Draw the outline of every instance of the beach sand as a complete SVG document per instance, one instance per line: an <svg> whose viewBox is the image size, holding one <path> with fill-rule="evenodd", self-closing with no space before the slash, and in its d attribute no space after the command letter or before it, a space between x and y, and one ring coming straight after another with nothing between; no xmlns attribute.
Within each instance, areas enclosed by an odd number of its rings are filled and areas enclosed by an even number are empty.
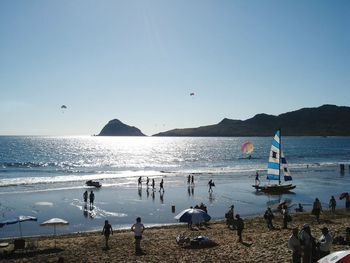
<svg viewBox="0 0 350 263"><path fill-rule="evenodd" d="M146 228L141 244L145 254L140 256L134 253L133 233L128 230L117 230L110 238L108 251L104 247L104 238L100 232L80 233L62 235L56 236L56 250L54 245L55 239L51 236L44 236L36 238L38 245L38 250L34 252L23 253L19 252L9 255L2 255L1 262L57 262L59 257L63 257L64 262L290 262L291 253L287 247L287 243L293 227L301 228L304 223L310 224L313 236L318 239L321 234L321 227L327 226L333 236L345 235L345 229L350 226L350 212L340 209L333 216L326 212L321 215L321 222L317 223L314 217L309 212L293 214L293 221L288 225L288 229L281 229L282 223L282 216L276 216L274 223L276 230L269 231L262 216L251 218L245 218L245 229L243 233L243 243L239 243L236 231L230 230L223 221L211 223L206 227L196 230L188 230L186 225L176 225L150 228ZM204 248L183 248L177 245L175 238L182 233L194 237L200 235L207 236L218 244L216 246ZM349 245L333 245L333 251L350 249ZM25 238L29 241L34 238Z"/></svg>

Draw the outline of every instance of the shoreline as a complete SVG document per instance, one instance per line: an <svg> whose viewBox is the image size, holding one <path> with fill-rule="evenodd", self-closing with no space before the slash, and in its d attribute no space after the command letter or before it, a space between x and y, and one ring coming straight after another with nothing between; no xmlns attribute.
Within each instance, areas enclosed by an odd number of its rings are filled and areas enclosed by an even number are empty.
<svg viewBox="0 0 350 263"><path fill-rule="evenodd" d="M104 249L104 238L99 231L72 233L54 236L46 235L35 237L25 237L26 241L36 240L38 247L38 251L25 253L17 252L12 255L4 255L5 262L57 262L59 257L63 257L65 262L177 262L192 262L194 257L199 262L222 262L226 261L237 262L268 262L272 260L276 262L290 262L291 253L287 247L287 243L293 227L301 228L304 223L309 223L313 235L317 240L321 234L321 228L326 225L333 236L345 235L345 230L350 224L349 212L344 209L337 209L335 216L326 211L321 214L321 223L317 223L314 216L310 212L292 213L293 221L288 225L288 229L282 229L282 216L276 213L274 223L276 230L269 231L262 216L248 217L244 218L245 226L243 233L243 243L239 243L236 231L230 230L223 220L211 222L205 227L195 230L188 230L186 224L177 224L173 225L146 227L141 244L145 254L140 256L134 255L133 233L128 229L115 230L109 241L109 249ZM216 246L196 249L186 249L176 245L175 237L182 233L192 237L201 235L207 236L217 244ZM349 249L350 245L333 245L332 251L344 250ZM54 249L55 239L58 247ZM7 238L0 241L12 240Z"/></svg>

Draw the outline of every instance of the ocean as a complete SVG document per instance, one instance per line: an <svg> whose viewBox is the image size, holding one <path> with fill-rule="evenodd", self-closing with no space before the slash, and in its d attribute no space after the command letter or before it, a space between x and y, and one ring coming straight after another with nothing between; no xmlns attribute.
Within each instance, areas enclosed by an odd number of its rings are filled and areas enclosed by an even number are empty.
<svg viewBox="0 0 350 263"><path fill-rule="evenodd" d="M341 192L349 191L350 181L349 165L350 161L350 137L282 137L282 146L296 187L292 193L280 195L269 195L256 192L253 187L255 172L259 170L261 182L265 183L267 163L272 137L270 137L231 138L205 137L104 137L82 136L0 136L0 222L21 215L37 216L39 222L21 222L22 235L37 235L53 233L51 228L39 226L39 223L54 217L66 219L71 224L56 229L58 233L89 231L102 229L104 220L108 219L115 228L127 228L132 224L137 216L141 216L145 226L176 223L174 216L182 210L202 202L207 205L209 214L215 219L222 219L229 206L234 204L236 212L244 216L257 215L263 213L267 206L273 206L282 200L289 199L291 210L300 202L308 210L316 196L320 199L324 208L328 210L328 202L331 195L338 197ZM0 227L0 238L20 235L18 224ZM84 190L95 191L95 203L93 207L86 206L82 198ZM241 150L241 145L246 141L251 141L255 146L250 159ZM86 180L98 180L103 184L99 190L85 185ZM146 176L156 181L156 191L145 186ZM212 193L208 193L207 183L211 179L216 183ZM195 185L189 186L186 179L189 174L194 175ZM163 177L165 192L159 193L159 182ZM143 182L142 188L138 188L137 181L141 175ZM345 163L345 171L341 172L338 166ZM338 200L338 207L344 207L343 201ZM171 208L175 205L175 213Z"/></svg>

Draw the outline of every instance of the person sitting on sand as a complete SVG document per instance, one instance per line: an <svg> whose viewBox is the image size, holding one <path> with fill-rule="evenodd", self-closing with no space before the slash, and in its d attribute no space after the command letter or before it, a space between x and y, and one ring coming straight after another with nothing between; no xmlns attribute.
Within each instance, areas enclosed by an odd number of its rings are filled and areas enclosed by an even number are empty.
<svg viewBox="0 0 350 263"><path fill-rule="evenodd" d="M85 191L83 195L84 202L86 203L88 198L88 191Z"/></svg>
<svg viewBox="0 0 350 263"><path fill-rule="evenodd" d="M141 243L142 235L144 231L145 227L144 226L141 222L141 218L139 217L136 218L136 223L131 227L131 231L135 232L134 233L135 243L135 253L138 254L142 253L142 250L140 245Z"/></svg>
<svg viewBox="0 0 350 263"><path fill-rule="evenodd" d="M319 257L321 258L326 256L329 254L330 254L332 242L333 242L333 238L332 237L329 233L329 231L327 227L323 227L322 230L321 228L322 234L317 243L317 245L319 252Z"/></svg>
<svg viewBox="0 0 350 263"><path fill-rule="evenodd" d="M303 207L301 203L299 203L298 206L299 207L294 210L297 212L304 212L304 211Z"/></svg>
<svg viewBox="0 0 350 263"><path fill-rule="evenodd" d="M244 222L242 218L241 218L239 214L236 214L236 220L237 234L239 238L238 242L243 242L242 239L242 234L244 227Z"/></svg>
<svg viewBox="0 0 350 263"><path fill-rule="evenodd" d="M264 214L264 218L266 221L268 229L270 230L274 229L274 227L272 221L274 219L274 215L270 207L268 207Z"/></svg>
<svg viewBox="0 0 350 263"><path fill-rule="evenodd" d="M288 247L292 252L292 263L300 263L301 261L301 245L300 241L298 237L298 228L294 228L288 242Z"/></svg>
<svg viewBox="0 0 350 263"><path fill-rule="evenodd" d="M312 214L315 215L316 218L318 223L319 223L319 217L322 210L322 207L320 202L318 198L316 198L313 204Z"/></svg>
<svg viewBox="0 0 350 263"><path fill-rule="evenodd" d="M331 196L331 198L329 202L329 208L331 209L331 213L335 213L336 203L335 197L333 196Z"/></svg>
<svg viewBox="0 0 350 263"><path fill-rule="evenodd" d="M108 248L109 248L108 243L109 237L111 233L113 236L113 231L112 227L109 223L108 220L105 220L105 223L103 228L102 233L105 237L105 247Z"/></svg>

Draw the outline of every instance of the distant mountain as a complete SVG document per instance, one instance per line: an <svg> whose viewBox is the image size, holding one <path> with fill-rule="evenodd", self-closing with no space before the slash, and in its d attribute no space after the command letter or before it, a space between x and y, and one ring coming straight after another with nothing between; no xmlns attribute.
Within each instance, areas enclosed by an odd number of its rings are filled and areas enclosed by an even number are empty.
<svg viewBox="0 0 350 263"><path fill-rule="evenodd" d="M129 126L123 123L117 119L113 119L106 124L98 136L145 136L138 128L131 126Z"/></svg>
<svg viewBox="0 0 350 263"><path fill-rule="evenodd" d="M217 137L222 136L271 136L278 128L282 129L283 135L288 136L350 136L350 107L337 106L333 105L324 105L317 108L306 108L282 114L277 116L264 114L258 114L251 118L244 121L240 120L233 120L225 118L217 124L195 128L175 129L153 135L154 136L199 136L206 137L213 136Z"/></svg>

